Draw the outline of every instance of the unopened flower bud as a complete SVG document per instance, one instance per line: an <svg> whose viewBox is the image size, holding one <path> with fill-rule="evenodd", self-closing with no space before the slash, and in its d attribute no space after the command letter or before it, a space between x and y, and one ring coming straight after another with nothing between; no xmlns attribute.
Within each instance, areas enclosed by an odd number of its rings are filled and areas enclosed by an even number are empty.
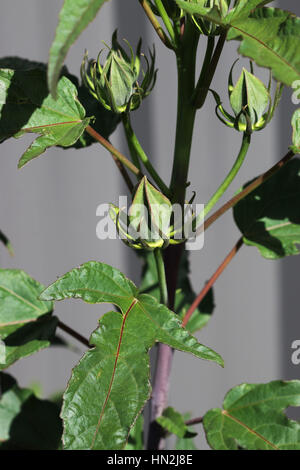
<svg viewBox="0 0 300 470"><path fill-rule="evenodd" d="M137 109L145 97L149 95L155 84L157 71L155 69L155 51L150 52L150 61L144 56L146 67L145 71L141 66L141 40L134 55L131 45L126 41L130 54L128 55L124 49L118 42L117 37L117 33L115 32L112 39L112 46L109 50L106 60L102 66L100 60L102 51L100 51L97 61L89 61L86 53L83 60L81 68L81 74L83 82L93 96L107 109L119 114ZM139 80L142 75L141 83Z"/></svg>

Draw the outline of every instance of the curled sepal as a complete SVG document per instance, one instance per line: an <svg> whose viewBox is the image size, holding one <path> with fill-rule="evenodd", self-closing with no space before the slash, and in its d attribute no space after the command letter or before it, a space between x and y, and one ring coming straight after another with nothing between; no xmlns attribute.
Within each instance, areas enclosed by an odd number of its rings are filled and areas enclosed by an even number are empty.
<svg viewBox="0 0 300 470"><path fill-rule="evenodd" d="M233 113L233 116L223 108L221 100L218 94L214 91L212 91L214 97L217 104L216 109L216 113L219 119L229 127L234 128L239 131L251 134L252 132L262 130L270 122L279 103L283 87L281 83L277 83L273 101L271 95L271 84L272 78L271 74L267 88L262 81L253 74L253 65L251 64L251 72L244 68L236 84L233 83L233 69L236 62L235 61L229 75L228 86L229 99Z"/></svg>
<svg viewBox="0 0 300 470"><path fill-rule="evenodd" d="M97 60L89 60L86 52L81 67L81 76L84 84L90 92L105 108L118 114L131 111L137 109L140 105L142 101L152 90L155 84L157 72L155 68L155 50L149 52L149 59L141 53L142 41L139 41L135 55L129 42L125 40L129 53L119 44L117 37L117 32L115 31L112 38L112 46L107 48L109 51L103 66L100 61L103 50L99 52ZM141 64L142 57L144 57L145 68Z"/></svg>

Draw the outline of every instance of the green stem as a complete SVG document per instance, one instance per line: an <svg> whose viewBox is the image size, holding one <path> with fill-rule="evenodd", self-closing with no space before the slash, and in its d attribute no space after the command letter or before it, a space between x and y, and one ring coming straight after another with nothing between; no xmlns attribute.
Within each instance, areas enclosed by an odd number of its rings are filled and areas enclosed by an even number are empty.
<svg viewBox="0 0 300 470"><path fill-rule="evenodd" d="M161 249L156 249L155 251L154 249L154 254L156 265L157 270L159 287L160 291L160 302L165 305L167 306L168 304L168 291L167 287L165 269L163 257Z"/></svg>
<svg viewBox="0 0 300 470"><path fill-rule="evenodd" d="M147 0L138 0L145 12L150 22L154 28L157 34L161 40L165 45L167 47L170 49L174 49L169 39L152 10L150 5Z"/></svg>
<svg viewBox="0 0 300 470"><path fill-rule="evenodd" d="M122 117L122 121L126 139L127 143L134 165L141 170L141 167L137 152L132 142L132 130L130 124L128 124L129 116L127 119L127 114L123 112Z"/></svg>
<svg viewBox="0 0 300 470"><path fill-rule="evenodd" d="M178 91L177 120L175 146L172 174L170 187L173 203L184 204L192 141L196 110L192 103L192 98L195 87L195 73L196 55L199 38L199 33L190 21L186 20L184 32L176 52L178 76Z"/></svg>
<svg viewBox="0 0 300 470"><path fill-rule="evenodd" d="M227 30L222 32L220 36L216 47L213 55L210 62L209 66L202 69L201 74L199 80L197 84L196 91L194 97L194 103L197 109L201 109L204 104L212 81L215 74L216 70L226 39L227 34Z"/></svg>
<svg viewBox="0 0 300 470"><path fill-rule="evenodd" d="M237 158L232 168L222 183L214 194L207 203L203 212L200 216L204 219L211 210L223 195L236 176L242 165L244 161L248 151L251 141L251 137L249 133L244 133L241 147Z"/></svg>
<svg viewBox="0 0 300 470"><path fill-rule="evenodd" d="M208 36L207 41L207 46L205 55L200 75L193 97L193 101L195 102L199 99L199 95L202 91L202 87L203 87L206 80L206 77L208 73L208 69L209 69L212 57L214 51L215 39L213 36Z"/></svg>
<svg viewBox="0 0 300 470"><path fill-rule="evenodd" d="M174 30L174 29L168 15L162 2L162 0L155 0L155 3L161 17L166 27L171 39L173 44L175 44L176 40L176 36Z"/></svg>
<svg viewBox="0 0 300 470"><path fill-rule="evenodd" d="M128 113L123 113L122 119L129 147L131 151L133 158L139 158L161 191L168 197L170 196L170 191L166 184L162 180L152 165L142 147L138 139L131 126L130 117Z"/></svg>

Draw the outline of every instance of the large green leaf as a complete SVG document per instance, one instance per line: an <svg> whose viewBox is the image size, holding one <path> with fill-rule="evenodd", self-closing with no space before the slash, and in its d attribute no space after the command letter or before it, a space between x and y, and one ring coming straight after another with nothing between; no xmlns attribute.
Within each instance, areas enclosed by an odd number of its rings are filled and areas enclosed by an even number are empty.
<svg viewBox="0 0 300 470"><path fill-rule="evenodd" d="M244 242L248 245L256 246L264 258L274 259L286 256L299 254L300 234L300 159L293 159L271 178L243 199L235 206L233 210L235 222L242 233Z"/></svg>
<svg viewBox="0 0 300 470"><path fill-rule="evenodd" d="M216 450L236 450L240 448L250 450L300 450L300 423L288 419L283 412L288 406L300 406L300 381L289 381L291 382L276 381L265 384L243 384L234 388L226 395L223 406L223 410L219 409L210 410L204 417L203 423L209 445Z"/></svg>
<svg viewBox="0 0 300 470"><path fill-rule="evenodd" d="M56 101L48 94L45 71L41 68L25 70L0 69L0 141L13 136L18 137L26 133L40 134L23 155L20 160L19 167L21 167L44 152L48 147L59 145L65 147L73 146L80 137L89 123L89 118L85 118L85 109L78 100L76 86L67 78L62 76L58 84L58 97Z"/></svg>
<svg viewBox="0 0 300 470"><path fill-rule="evenodd" d="M62 427L59 417L59 408L53 403L36 398L31 390L19 388L14 379L10 376L0 372L0 385L2 393L0 400L0 450L57 450L61 439Z"/></svg>
<svg viewBox="0 0 300 470"><path fill-rule="evenodd" d="M189 272L189 266L188 253L185 251L182 257L179 271L178 282L178 287L176 291L174 310L182 320L195 298L196 296L193 290L188 276ZM149 294L159 300L160 298L160 293L158 283L157 271L154 256L152 252L143 252L144 263L142 275L142 283L140 287L140 291ZM213 312L214 308L213 290L211 288L208 293L193 314L186 326L186 328L189 332L194 333L204 327L208 322Z"/></svg>
<svg viewBox="0 0 300 470"><path fill-rule="evenodd" d="M63 63L69 49L81 33L95 17L98 11L107 0L65 0L59 15L59 20L54 41L51 47L49 56L48 77L49 88L53 96L56 97L56 89L57 83Z"/></svg>
<svg viewBox="0 0 300 470"><path fill-rule="evenodd" d="M18 325L34 321L43 315L52 311L53 306L52 302L47 302L38 300L38 297L45 287L33 279L27 274L24 271L12 269L0 269L0 327L4 327L10 325Z"/></svg>
<svg viewBox="0 0 300 470"><path fill-rule="evenodd" d="M202 345L181 326L180 319L166 307L158 303L156 299L146 294L138 294L137 288L119 270L98 262L90 262L68 273L45 290L40 298L47 300L61 300L67 298L80 298L89 303L111 303L117 306L122 312L109 312L101 318L99 327L93 334L90 341L95 347L87 352L75 368L64 396L64 405L62 415L65 425L64 442L66 449L119 449L124 448L130 431L137 417L150 395L148 350L158 341L201 358L214 361L222 365L223 361L217 353Z"/></svg>
<svg viewBox="0 0 300 470"><path fill-rule="evenodd" d="M228 31L227 36L228 40L236 39L241 41L239 52L243 55L252 59L260 66L270 68L274 77L279 81L289 86L296 80L300 79L300 57L298 49L300 34L300 19L288 12L273 8L255 8L271 2L247 1L240 1L226 16L222 16L217 7L211 8L205 8L194 3L187 2L182 0L176 0L179 6L187 12L194 15L198 15L212 22L221 26Z"/></svg>
<svg viewBox="0 0 300 470"><path fill-rule="evenodd" d="M0 327L0 339L3 343L2 347L6 347L3 353L3 359L0 358L0 370L4 370L20 359L31 355L41 350L50 346L55 340L55 332L58 320L54 317L48 315L44 315L37 320L29 323L5 326L6 327Z"/></svg>
<svg viewBox="0 0 300 470"><path fill-rule="evenodd" d="M235 21L228 33L228 40L235 39L241 40L241 44L238 51L243 55L252 59L260 66L270 68L274 77L279 81L289 86L296 80L300 79L300 58L298 46L300 37L300 19L287 12L278 9L270 8L263 8L258 10L245 20Z"/></svg>

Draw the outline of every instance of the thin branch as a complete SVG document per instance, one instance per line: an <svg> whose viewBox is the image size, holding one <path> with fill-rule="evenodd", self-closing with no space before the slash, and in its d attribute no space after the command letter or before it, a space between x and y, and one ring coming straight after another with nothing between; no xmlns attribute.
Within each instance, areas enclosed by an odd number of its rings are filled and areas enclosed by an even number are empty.
<svg viewBox="0 0 300 470"><path fill-rule="evenodd" d="M188 426L192 426L194 425L201 424L203 421L203 417L196 417L198 418L194 418L187 421L184 423Z"/></svg>
<svg viewBox="0 0 300 470"><path fill-rule="evenodd" d="M164 45L170 49L174 49L169 39L161 25L156 17L153 12L150 5L147 0L138 0L145 12L156 32L159 37L164 44Z"/></svg>
<svg viewBox="0 0 300 470"><path fill-rule="evenodd" d="M119 151L108 141L90 126L87 126L86 131L105 148L113 155L127 168L140 179L143 176L139 169Z"/></svg>
<svg viewBox="0 0 300 470"><path fill-rule="evenodd" d="M174 44L176 40L175 33L172 24L170 20L167 12L163 4L162 0L155 0L155 3L161 17L165 25L170 36L171 40L173 43Z"/></svg>
<svg viewBox="0 0 300 470"><path fill-rule="evenodd" d="M258 177L243 190L227 202L219 209L209 217L207 219L197 230L197 236L201 233L206 230L220 217L230 209L235 206L238 202L244 198L275 174L294 157L294 153L291 149L286 155L269 170Z"/></svg>
<svg viewBox="0 0 300 470"><path fill-rule="evenodd" d="M130 193L132 194L134 190L134 186L126 169L123 165L115 156L116 155L111 154L127 186Z"/></svg>
<svg viewBox="0 0 300 470"><path fill-rule="evenodd" d="M58 321L58 327L76 339L84 345L88 347L90 347L89 341L79 333L74 330L73 329L62 322L60 321Z"/></svg>
<svg viewBox="0 0 300 470"><path fill-rule="evenodd" d="M246 133L243 134L242 144L238 155L230 171L222 183L218 188L206 205L203 212L204 214L203 220L206 216L216 204L223 195L233 181L237 175L247 155L250 146L251 140L251 135Z"/></svg>
<svg viewBox="0 0 300 470"><path fill-rule="evenodd" d="M189 320L196 309L209 291L216 281L226 268L233 259L243 245L243 240L241 237L229 253L213 275L207 283L200 293L196 298L186 313L183 320L182 325L184 327L186 326Z"/></svg>

